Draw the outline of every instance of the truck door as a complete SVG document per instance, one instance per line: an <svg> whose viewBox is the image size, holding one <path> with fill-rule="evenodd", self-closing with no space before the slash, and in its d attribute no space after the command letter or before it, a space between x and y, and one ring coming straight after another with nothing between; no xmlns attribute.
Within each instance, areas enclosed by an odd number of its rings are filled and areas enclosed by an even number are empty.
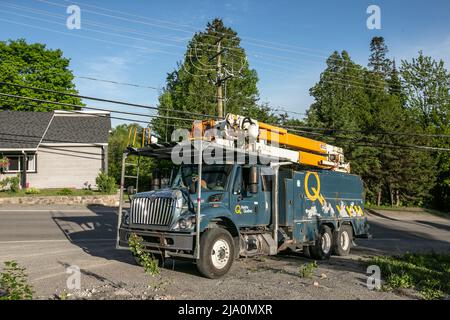
<svg viewBox="0 0 450 320"><path fill-rule="evenodd" d="M264 203L260 203L261 197L261 183L258 184L258 192L254 193L250 192L249 183L249 167L237 166L235 173L235 178L232 193L230 204L231 204L231 210L235 216L235 220L238 226L253 226L261 224L260 219L264 216L263 212L264 208Z"/></svg>

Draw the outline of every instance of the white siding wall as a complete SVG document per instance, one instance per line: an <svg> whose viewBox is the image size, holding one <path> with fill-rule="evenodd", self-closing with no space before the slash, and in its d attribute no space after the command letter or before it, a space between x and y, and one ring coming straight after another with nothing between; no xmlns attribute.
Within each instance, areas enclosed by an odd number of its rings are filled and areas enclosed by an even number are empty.
<svg viewBox="0 0 450 320"><path fill-rule="evenodd" d="M37 156L37 173L27 173L27 177L30 187L43 188L76 188L80 189L85 187L90 184L92 188L96 187L95 179L102 168L102 148L94 146L90 147L86 146L81 147L73 146L58 146L46 147L42 146L38 149Z"/></svg>

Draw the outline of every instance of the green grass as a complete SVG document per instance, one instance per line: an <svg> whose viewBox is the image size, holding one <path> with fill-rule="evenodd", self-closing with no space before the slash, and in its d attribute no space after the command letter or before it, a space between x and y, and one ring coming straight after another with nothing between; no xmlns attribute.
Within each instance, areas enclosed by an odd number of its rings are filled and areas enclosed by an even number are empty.
<svg viewBox="0 0 450 320"><path fill-rule="evenodd" d="M98 191L92 190L77 189L65 188L60 188L56 189L39 189L37 193L35 188L31 193L26 190L19 190L18 192L4 191L0 191L0 197L30 197L53 196L75 196L98 195L107 195L107 193L103 193Z"/></svg>
<svg viewBox="0 0 450 320"><path fill-rule="evenodd" d="M424 299L441 299L450 294L450 254L439 254L435 253L423 254L415 254L407 253L401 256L391 256L393 257L381 256L375 257L368 261L368 265L376 265L380 267L382 278L386 280L383 289L388 290L393 290L403 288L411 288L417 290Z"/></svg>

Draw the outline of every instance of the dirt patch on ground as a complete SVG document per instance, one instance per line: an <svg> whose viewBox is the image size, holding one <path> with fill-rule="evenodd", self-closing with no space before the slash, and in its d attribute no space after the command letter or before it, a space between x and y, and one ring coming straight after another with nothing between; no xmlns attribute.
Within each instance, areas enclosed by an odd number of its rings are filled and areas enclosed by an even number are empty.
<svg viewBox="0 0 450 320"><path fill-rule="evenodd" d="M75 299L148 299L152 300L171 299L248 299L252 300L271 299L394 299L417 298L413 293L385 292L368 289L366 284L367 280L366 268L357 256L342 258L333 257L330 261L322 262L317 262L317 266L310 277L301 277L299 270L301 265L313 262L298 254L285 254L277 257L261 257L241 259L235 262L229 274L221 279L213 280L200 277L193 263L168 260L158 276L151 276L144 274L142 270L139 278L144 280L140 283L122 283L118 285L108 284L81 291L72 292L69 296L62 298Z"/></svg>

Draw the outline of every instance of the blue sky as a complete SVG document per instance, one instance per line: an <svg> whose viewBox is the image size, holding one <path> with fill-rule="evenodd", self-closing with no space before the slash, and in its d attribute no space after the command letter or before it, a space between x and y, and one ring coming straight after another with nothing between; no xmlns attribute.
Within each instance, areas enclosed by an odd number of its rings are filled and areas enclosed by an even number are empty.
<svg viewBox="0 0 450 320"><path fill-rule="evenodd" d="M250 66L257 70L260 80L258 85L261 101L293 112L304 113L313 100L309 95L309 89L318 79L325 66L324 60L335 50L347 50L356 62L366 65L369 52L369 41L374 36L384 36L390 51L389 56L397 60L413 58L421 50L437 59L443 59L448 67L450 60L450 1L402 1L296 1L230 0L214 1L210 0L184 1L167 0L137 1L110 1L0 0L0 40L24 38L28 41L45 43L50 48L60 48L71 61L71 67L75 75L160 87L164 86L167 72L172 71L183 57L186 44L195 31L204 29L207 21L220 16L227 25L234 29L242 39L242 45L247 52ZM81 94L151 105L157 104L158 90L116 85L76 78L76 86ZM66 7L73 3L81 8L81 30L69 30L66 26ZM379 5L381 12L381 30L369 30L366 25L368 5ZM127 107L97 103L88 103L93 106L119 110L131 110ZM114 120L113 125L121 122Z"/></svg>

